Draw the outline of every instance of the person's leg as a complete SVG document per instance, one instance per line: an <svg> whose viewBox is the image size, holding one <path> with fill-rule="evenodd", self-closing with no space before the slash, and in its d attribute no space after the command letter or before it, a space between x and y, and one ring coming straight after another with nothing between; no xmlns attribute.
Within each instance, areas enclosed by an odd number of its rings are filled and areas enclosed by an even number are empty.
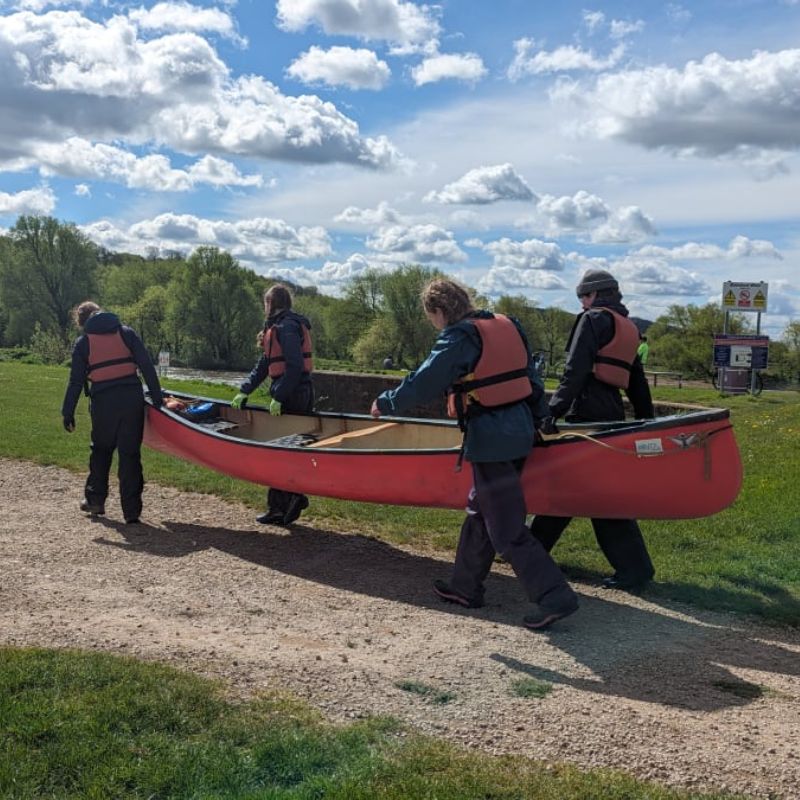
<svg viewBox="0 0 800 800"><path fill-rule="evenodd" d="M142 495L144 483L141 459L141 449L144 421L144 402L142 392L136 387L125 387L117 392L118 412L117 450L118 456L118 474L120 490L120 500L124 518L127 523L139 519L142 509Z"/></svg>
<svg viewBox="0 0 800 800"><path fill-rule="evenodd" d="M449 587L453 592L463 598L473 607L482 606L484 593L483 583L490 570L495 554L495 550L488 536L482 514L478 505L476 492L474 485L469 493L465 518L462 525L452 575ZM445 591L437 582L436 587L437 594L448 599Z"/></svg>
<svg viewBox="0 0 800 800"><path fill-rule="evenodd" d="M477 502L482 513L488 538L499 555L511 565L531 601L535 603L542 603L548 594L556 592L571 600L575 597L564 576L540 542L532 536L525 522L525 503L519 476L518 466L511 462L488 462L473 465Z"/></svg>
<svg viewBox="0 0 800 800"><path fill-rule="evenodd" d="M98 509L98 513L104 513L104 507L108 492L108 481L116 440L116 423L113 403L101 395L90 400L90 414L92 423L89 468L89 473L85 486L85 497L86 505Z"/></svg>
<svg viewBox="0 0 800 800"><path fill-rule="evenodd" d="M606 558L614 570L614 575L607 582L609 586L621 588L631 588L642 585L652 578L655 571L640 529L635 520L606 519L591 519L598 544Z"/></svg>
<svg viewBox="0 0 800 800"><path fill-rule="evenodd" d="M568 517L557 517L545 515L535 515L530 525L530 532L542 545L549 554L572 519Z"/></svg>

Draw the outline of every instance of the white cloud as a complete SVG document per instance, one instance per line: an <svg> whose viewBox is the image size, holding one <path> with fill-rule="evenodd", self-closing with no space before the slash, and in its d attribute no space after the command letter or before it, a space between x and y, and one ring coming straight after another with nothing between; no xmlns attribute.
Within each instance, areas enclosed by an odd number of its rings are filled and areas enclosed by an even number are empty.
<svg viewBox="0 0 800 800"><path fill-rule="evenodd" d="M533 39L523 38L514 42L515 56L507 72L509 79L515 81L526 76L557 72L580 71L600 72L610 69L620 61L625 52L625 45L618 44L606 58L597 57L593 52L583 50L573 45L564 45L549 52L541 50L531 56L531 52L536 45Z"/></svg>
<svg viewBox="0 0 800 800"><path fill-rule="evenodd" d="M641 32L645 26L644 20L637 20L633 22L622 20L612 20L610 23L610 29L609 34L611 38L617 40L622 39L631 34Z"/></svg>
<svg viewBox="0 0 800 800"><path fill-rule="evenodd" d="M397 262L446 263L455 263L465 261L467 257L456 242L452 232L433 224L399 225L388 225L379 229L375 235L367 239L366 245L377 253Z"/></svg>
<svg viewBox="0 0 800 800"><path fill-rule="evenodd" d="M696 296L706 294L712 290L704 278L697 273L666 263L662 260L630 255L612 262L609 268L620 283L624 292L637 293L653 296Z"/></svg>
<svg viewBox="0 0 800 800"><path fill-rule="evenodd" d="M493 257L493 268L512 267L518 270L544 270L556 272L564 270L565 264L564 254L557 244L536 239L520 240L514 240L504 237L497 240L481 244L482 248Z"/></svg>
<svg viewBox="0 0 800 800"><path fill-rule="evenodd" d="M393 43L400 52L407 52L434 47L440 32L440 27L433 7L395 0L277 0L278 26L290 32L301 32L311 25L316 25L329 35L349 35L368 40L381 40Z"/></svg>
<svg viewBox="0 0 800 800"><path fill-rule="evenodd" d="M682 70L661 66L640 70L632 70L599 77L593 90L583 95L579 91L574 95L584 103L593 117L590 127L600 137L614 137L652 149L710 157L726 155L743 159L756 158L765 151L790 151L800 147L800 49L775 52L757 52L749 59L729 60L714 52L699 62L689 62Z"/></svg>
<svg viewBox="0 0 800 800"><path fill-rule="evenodd" d="M341 162L382 169L396 165L400 157L385 137L365 138L360 135L357 123L340 112L333 104L310 94L292 98L258 75L231 79L228 69L208 42L193 33L172 34L148 41L139 40L135 24L122 17L114 17L104 24L93 22L76 11L34 15L26 12L0 17L0 61L4 77L0 90L0 106L11 111L0 118L0 162L29 155L35 143L62 142L71 136L135 145L152 144L190 154L206 153L313 163Z"/></svg>
<svg viewBox="0 0 800 800"><path fill-rule="evenodd" d="M89 185L84 183L80 183L75 185L74 192L75 195L81 197L91 197L91 189Z"/></svg>
<svg viewBox="0 0 800 800"><path fill-rule="evenodd" d="M765 240L754 240L739 234L731 240L728 246L724 250L721 246L706 243L688 242L677 247L667 248L650 245L634 251L631 255L637 257L651 257L672 260L724 260L728 261L752 257L764 257L782 260L782 256L773 243Z"/></svg>
<svg viewBox="0 0 800 800"><path fill-rule="evenodd" d="M424 198L424 202L435 202L443 204L487 204L505 200L537 200L536 196L525 181L514 169L510 163L479 167L469 171L456 181L447 185L440 191L431 191Z"/></svg>
<svg viewBox="0 0 800 800"><path fill-rule="evenodd" d="M374 227L378 225L395 224L402 222L400 214L394 209L389 206L387 202L383 201L374 209L364 209L351 205L335 216L334 221L360 227Z"/></svg>
<svg viewBox="0 0 800 800"><path fill-rule="evenodd" d="M234 222L206 219L187 214L167 213L121 228L109 221L99 221L82 227L83 231L94 241L112 250L144 254L150 247L185 252L203 245L216 246L229 252L239 260L257 269L268 263L323 258L331 253L330 238L323 227L294 227L279 219L259 218L245 219Z"/></svg>
<svg viewBox="0 0 800 800"><path fill-rule="evenodd" d="M24 190L13 194L0 191L0 215L20 215L24 214L49 215L55 207L56 201L54 193L48 186L36 189Z"/></svg>
<svg viewBox="0 0 800 800"><path fill-rule="evenodd" d="M560 196L544 195L537 199L534 214L517 221L517 226L552 237L576 234L597 243L619 243L639 241L655 234L656 230L653 220L635 205L613 210L602 198L580 189L572 196Z"/></svg>
<svg viewBox="0 0 800 800"><path fill-rule="evenodd" d="M548 291L565 289L566 285L561 278L548 272L530 270L511 267L492 267L486 274L477 281L476 288L479 292L491 296L497 296L531 289Z"/></svg>
<svg viewBox="0 0 800 800"><path fill-rule="evenodd" d="M592 11L584 10L583 15L584 24L585 24L590 34L594 33L605 23L605 16L603 12L597 11Z"/></svg>
<svg viewBox="0 0 800 800"><path fill-rule="evenodd" d="M228 13L216 8L202 8L186 2L159 2L148 9L141 7L128 13L129 18L142 29L156 31L175 31L179 32L192 31L197 33L204 32L214 33L234 40L244 46L248 43L238 35L234 21Z"/></svg>
<svg viewBox="0 0 800 800"><path fill-rule="evenodd" d="M305 83L323 83L331 87L342 86L355 90L362 89L380 90L385 86L392 74L386 62L379 59L374 52L366 49L355 49L348 47L333 47L326 51L313 45L309 50L299 56L285 71L288 76Z"/></svg>
<svg viewBox="0 0 800 800"><path fill-rule="evenodd" d="M346 282L368 270L384 270L385 266L379 262L369 260L363 255L359 253L353 253L344 262L326 261L320 269L314 269L306 267L288 267L284 266L268 268L265 273L268 277L287 279L300 285L317 287L333 294L338 294Z"/></svg>
<svg viewBox="0 0 800 800"><path fill-rule="evenodd" d="M447 79L452 79L476 83L488 73L479 55L472 53L464 54L436 54L424 59L420 64L411 70L412 78L417 86L436 82Z"/></svg>
<svg viewBox="0 0 800 800"><path fill-rule="evenodd" d="M43 144L35 147L31 163L37 163L43 175L57 175L71 177L82 177L122 183L130 188L139 188L154 191L188 191L200 184L208 184L214 186L260 186L264 183L261 175L242 175L232 163L214 156L206 155L185 169L173 169L168 158L159 154L155 154L139 157L118 147L102 144L93 144L83 139L72 137L62 143Z"/></svg>

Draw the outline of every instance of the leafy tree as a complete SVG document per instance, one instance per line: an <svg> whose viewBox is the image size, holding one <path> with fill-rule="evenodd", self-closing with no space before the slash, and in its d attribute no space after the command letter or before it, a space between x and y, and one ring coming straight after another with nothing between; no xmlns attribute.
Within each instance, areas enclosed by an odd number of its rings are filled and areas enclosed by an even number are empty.
<svg viewBox="0 0 800 800"><path fill-rule="evenodd" d="M154 286L166 287L177 273L184 261L163 259L146 260L138 256L126 254L120 261L100 266L97 273L99 289L99 302L105 307L132 306L142 298L149 287Z"/></svg>
<svg viewBox="0 0 800 800"><path fill-rule="evenodd" d="M255 295L247 273L230 254L213 247L199 247L189 258L185 267L169 286L170 298L167 310L166 327L180 336L183 355L189 363L206 368L245 368L252 364L254 356L254 339L262 323L261 298Z"/></svg>
<svg viewBox="0 0 800 800"><path fill-rule="evenodd" d="M13 247L5 248L4 257L0 263L0 281L4 305L21 311L29 316L31 323L39 321L44 329L53 330L65 337L70 325L70 312L75 305L91 296L95 288L94 273L97 264L95 247L74 225L61 223L51 217L21 216L8 233Z"/></svg>
<svg viewBox="0 0 800 800"><path fill-rule="evenodd" d="M393 321L387 316L377 316L353 345L352 352L354 362L363 367L376 368L380 367L384 359L388 354L387 349L387 342L397 335Z"/></svg>

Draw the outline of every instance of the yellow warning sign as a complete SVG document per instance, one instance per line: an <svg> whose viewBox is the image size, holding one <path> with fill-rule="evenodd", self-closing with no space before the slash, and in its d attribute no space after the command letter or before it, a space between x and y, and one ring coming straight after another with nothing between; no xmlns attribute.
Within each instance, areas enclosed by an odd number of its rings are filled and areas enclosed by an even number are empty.
<svg viewBox="0 0 800 800"><path fill-rule="evenodd" d="M755 295L753 299L753 307L764 310L766 303L766 299L764 295L760 290Z"/></svg>
<svg viewBox="0 0 800 800"><path fill-rule="evenodd" d="M736 296L733 291L729 290L723 297L723 306L730 306L732 307L736 305Z"/></svg>

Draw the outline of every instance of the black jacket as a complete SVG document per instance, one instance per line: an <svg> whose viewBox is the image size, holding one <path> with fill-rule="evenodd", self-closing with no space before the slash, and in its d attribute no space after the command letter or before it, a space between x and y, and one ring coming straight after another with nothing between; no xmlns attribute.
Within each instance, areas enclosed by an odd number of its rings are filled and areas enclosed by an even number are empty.
<svg viewBox="0 0 800 800"><path fill-rule="evenodd" d="M604 306L624 316L628 316L628 309L622 304L597 299L592 307L578 315L570 337L565 368L560 384L549 402L550 412L554 418L565 417L567 421L582 422L613 421L625 419L624 407L619 389L596 379L592 371L598 351L612 340L614 333L614 317L598 309ZM653 418L654 412L649 387L638 355L633 364L628 388L625 392L633 407L636 419Z"/></svg>
<svg viewBox="0 0 800 800"><path fill-rule="evenodd" d="M290 310L283 309L268 318L265 328L274 330L281 347L285 361L285 373L273 380L270 387L270 396L282 404L289 402L296 393L305 394L312 381L310 373L304 372L303 343L303 326L310 328L310 324L307 318ZM267 356L263 354L245 381L241 384L240 391L249 395L268 377L269 363Z"/></svg>
<svg viewBox="0 0 800 800"><path fill-rule="evenodd" d="M162 393L155 367L140 338L130 327L121 324L119 319L115 314L108 312L98 312L87 320L83 334L77 338L73 346L70 375L62 406L62 416L69 417L73 416L81 392L86 384L89 370L89 343L86 334L102 334L120 330L122 338L129 349L147 385L154 403L160 407L162 400ZM116 379L91 383L90 396L94 396L110 388L129 384L141 387L138 375L134 374Z"/></svg>

